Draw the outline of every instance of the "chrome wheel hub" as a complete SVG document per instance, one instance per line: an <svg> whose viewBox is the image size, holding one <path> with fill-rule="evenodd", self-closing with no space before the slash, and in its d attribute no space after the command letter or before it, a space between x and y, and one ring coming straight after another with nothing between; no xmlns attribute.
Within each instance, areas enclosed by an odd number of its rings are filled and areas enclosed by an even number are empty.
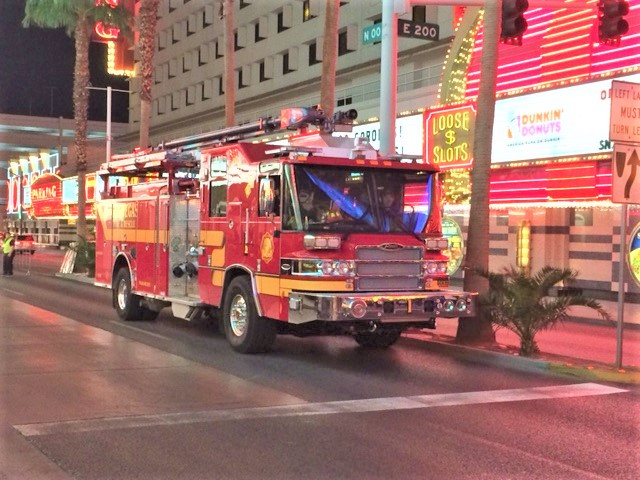
<svg viewBox="0 0 640 480"><path fill-rule="evenodd" d="M117 302L119 309L125 311L127 304L128 290L127 285L125 280L123 278L118 285L116 295Z"/></svg>
<svg viewBox="0 0 640 480"><path fill-rule="evenodd" d="M248 312L247 311L247 303L242 295L238 294L231 300L230 313L229 317L231 330L235 336L239 337L246 333Z"/></svg>

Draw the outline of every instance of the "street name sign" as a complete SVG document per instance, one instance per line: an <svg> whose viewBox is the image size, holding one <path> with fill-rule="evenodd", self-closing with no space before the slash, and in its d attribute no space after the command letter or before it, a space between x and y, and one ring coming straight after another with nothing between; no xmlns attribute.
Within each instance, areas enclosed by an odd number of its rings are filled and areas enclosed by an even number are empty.
<svg viewBox="0 0 640 480"><path fill-rule="evenodd" d="M439 40L439 25L428 23L419 23L401 19L398 19L398 37L405 37L428 40Z"/></svg>
<svg viewBox="0 0 640 480"><path fill-rule="evenodd" d="M382 23L378 23L367 27L362 30L362 40L363 44L371 44L376 42L380 42L382 38Z"/></svg>
<svg viewBox="0 0 640 480"><path fill-rule="evenodd" d="M640 204L640 145L635 146L615 143L614 150L612 170L612 201L615 203L630 204Z"/></svg>
<svg viewBox="0 0 640 480"><path fill-rule="evenodd" d="M611 90L611 102L610 125L609 139L614 142L632 143L633 144L640 143L640 84L615 80L613 80Z"/></svg>

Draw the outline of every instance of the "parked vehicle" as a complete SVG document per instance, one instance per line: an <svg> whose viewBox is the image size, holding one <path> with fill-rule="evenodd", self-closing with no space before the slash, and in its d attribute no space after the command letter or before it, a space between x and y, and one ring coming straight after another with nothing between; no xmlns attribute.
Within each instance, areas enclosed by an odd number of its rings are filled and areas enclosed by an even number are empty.
<svg viewBox="0 0 640 480"><path fill-rule="evenodd" d="M96 206L96 283L113 289L113 305L123 320L153 319L165 306L171 306L174 316L190 320L219 314L226 338L235 350L245 353L268 351L279 332L301 336L316 334L349 334L362 346L383 348L392 345L408 327L435 328L435 318L473 315L476 294L450 290L447 272L447 239L442 236L440 187L437 168L407 156L382 157L367 142L330 136L338 123L356 117L352 112L328 117L317 109L286 109L279 117L165 143L160 149L113 157L99 172L106 188ZM319 127L319 132L298 135L285 146L239 141L260 133L286 128L306 130L310 126ZM392 208L381 200L390 189L399 203ZM110 181L113 176L143 179L138 184Z"/></svg>
<svg viewBox="0 0 640 480"><path fill-rule="evenodd" d="M35 241L33 235L29 234L17 234L15 240L15 249L16 253L29 253L33 255L35 252Z"/></svg>

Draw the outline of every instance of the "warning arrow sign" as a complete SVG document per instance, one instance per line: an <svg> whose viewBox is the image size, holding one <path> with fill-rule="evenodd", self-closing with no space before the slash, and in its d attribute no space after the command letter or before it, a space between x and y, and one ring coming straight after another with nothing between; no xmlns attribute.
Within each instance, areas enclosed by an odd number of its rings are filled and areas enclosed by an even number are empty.
<svg viewBox="0 0 640 480"><path fill-rule="evenodd" d="M623 145L615 143L614 149L612 175L612 201L615 203L640 204L640 146Z"/></svg>

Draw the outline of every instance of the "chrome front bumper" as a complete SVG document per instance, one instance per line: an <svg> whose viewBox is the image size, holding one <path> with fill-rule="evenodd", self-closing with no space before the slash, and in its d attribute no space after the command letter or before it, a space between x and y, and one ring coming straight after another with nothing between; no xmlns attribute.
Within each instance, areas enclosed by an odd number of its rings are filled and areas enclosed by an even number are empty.
<svg viewBox="0 0 640 480"><path fill-rule="evenodd" d="M416 322L427 322L436 317L449 318L470 316L474 314L477 294L453 291L401 292L368 293L360 292L323 293L311 292L298 292L292 291L289 295L289 323L300 324L318 320L334 322L373 321L383 323Z"/></svg>

